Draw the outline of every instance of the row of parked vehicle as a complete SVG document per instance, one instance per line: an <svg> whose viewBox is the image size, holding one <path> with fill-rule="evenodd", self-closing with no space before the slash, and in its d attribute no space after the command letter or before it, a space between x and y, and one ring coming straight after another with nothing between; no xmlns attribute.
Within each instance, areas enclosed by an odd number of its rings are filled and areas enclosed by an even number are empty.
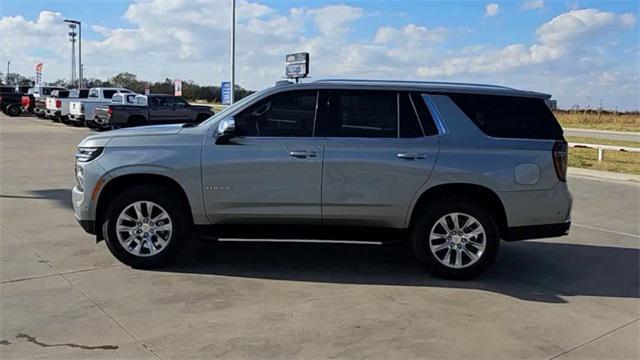
<svg viewBox="0 0 640 360"><path fill-rule="evenodd" d="M214 114L213 108L207 106L191 105L181 97L161 94L153 94L143 95L124 88L107 88L69 89L53 86L36 86L27 89L26 93L22 93L19 89L9 86L2 86L0 96L0 110L10 116L17 116L23 113L33 114L40 118L46 118L69 125L78 126L84 126L101 131L117 128L150 124L175 123L200 123Z"/></svg>

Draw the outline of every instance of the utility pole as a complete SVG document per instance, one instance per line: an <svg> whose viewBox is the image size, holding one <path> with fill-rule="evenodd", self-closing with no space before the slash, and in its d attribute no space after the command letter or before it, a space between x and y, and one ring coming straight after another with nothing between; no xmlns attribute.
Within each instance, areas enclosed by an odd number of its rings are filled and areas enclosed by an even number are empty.
<svg viewBox="0 0 640 360"><path fill-rule="evenodd" d="M231 0L231 33L230 64L230 85L231 89L230 100L230 104L234 104L235 94L235 35L235 0Z"/></svg>

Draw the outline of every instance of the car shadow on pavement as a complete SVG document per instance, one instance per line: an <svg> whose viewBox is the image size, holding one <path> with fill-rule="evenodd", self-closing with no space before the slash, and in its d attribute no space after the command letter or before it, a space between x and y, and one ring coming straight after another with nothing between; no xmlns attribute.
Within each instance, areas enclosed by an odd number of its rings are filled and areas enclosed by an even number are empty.
<svg viewBox="0 0 640 360"><path fill-rule="evenodd" d="M0 194L0 198L12 199L41 200L47 200L52 201L59 207L67 209L73 209L72 198L72 193L70 189L45 189L43 190L32 190L28 192L32 195L22 195Z"/></svg>
<svg viewBox="0 0 640 360"><path fill-rule="evenodd" d="M472 281L449 281L438 278L428 273L417 264L410 250L404 246L375 246L367 245L229 242L215 243L193 243L175 265L162 271L280 280L332 283L459 288L476 289L504 294L523 300L553 303L567 303L566 297L577 296L588 296L630 298L640 298L639 279L640 253L638 249L553 242L525 241L503 245L495 263L488 271Z"/></svg>

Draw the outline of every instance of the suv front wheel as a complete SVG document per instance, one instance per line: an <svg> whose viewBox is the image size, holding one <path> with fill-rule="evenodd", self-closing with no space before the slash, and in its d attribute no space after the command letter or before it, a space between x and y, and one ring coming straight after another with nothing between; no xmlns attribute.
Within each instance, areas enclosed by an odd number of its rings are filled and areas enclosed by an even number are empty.
<svg viewBox="0 0 640 360"><path fill-rule="evenodd" d="M431 272L441 277L451 279L469 279L484 271L494 261L498 251L500 241L496 225L489 212L483 207L471 199L462 197L439 199L418 217L413 230L412 241L415 254L419 261Z"/></svg>
<svg viewBox="0 0 640 360"><path fill-rule="evenodd" d="M103 232L108 248L115 257L123 263L136 268L156 268L169 264L174 259L190 238L190 225L188 219L185 215L187 210L182 205L182 201L165 188L154 186L141 186L127 189L113 199L106 213L106 220L103 224Z"/></svg>

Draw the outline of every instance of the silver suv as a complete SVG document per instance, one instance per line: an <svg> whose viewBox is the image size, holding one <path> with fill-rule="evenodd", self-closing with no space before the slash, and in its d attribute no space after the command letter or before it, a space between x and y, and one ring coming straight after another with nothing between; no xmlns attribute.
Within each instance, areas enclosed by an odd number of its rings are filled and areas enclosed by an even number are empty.
<svg viewBox="0 0 640 360"><path fill-rule="evenodd" d="M486 269L496 258L501 239L507 241L567 235L572 201L566 182L567 147L562 130L546 103L550 95L497 86L423 82L325 80L306 84L280 83L243 99L198 125L159 125L111 131L86 137L79 145L76 155L76 185L72 191L76 218L87 232L105 240L112 254L124 263L137 268L157 267L170 263L193 235L211 238L298 238L391 241L409 240L419 261L438 276L459 279L471 277Z"/></svg>

